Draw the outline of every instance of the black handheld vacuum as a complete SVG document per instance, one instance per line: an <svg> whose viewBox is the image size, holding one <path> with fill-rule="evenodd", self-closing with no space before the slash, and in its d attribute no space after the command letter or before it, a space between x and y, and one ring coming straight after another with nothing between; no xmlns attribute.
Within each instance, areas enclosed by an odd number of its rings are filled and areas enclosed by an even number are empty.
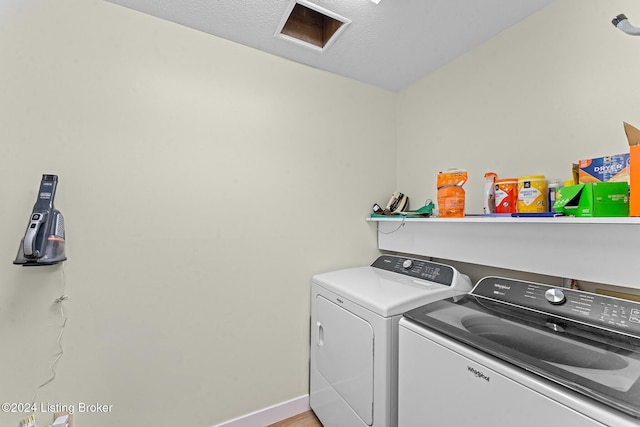
<svg viewBox="0 0 640 427"><path fill-rule="evenodd" d="M66 260L65 251L65 242L64 219L61 213L54 208L54 200L58 179L57 175L50 175L44 174L41 181L37 200L32 211L25 235L21 241L14 264L26 266L35 266L56 264Z"/></svg>

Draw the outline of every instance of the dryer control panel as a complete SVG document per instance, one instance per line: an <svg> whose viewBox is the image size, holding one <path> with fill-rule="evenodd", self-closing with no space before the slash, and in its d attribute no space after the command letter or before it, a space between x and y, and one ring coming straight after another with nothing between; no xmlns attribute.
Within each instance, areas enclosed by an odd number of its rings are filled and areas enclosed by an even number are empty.
<svg viewBox="0 0 640 427"><path fill-rule="evenodd" d="M536 283L498 277L486 277L479 281L472 291L471 295L502 302L540 312L547 313L561 317L640 336L640 303L597 294Z"/></svg>
<svg viewBox="0 0 640 427"><path fill-rule="evenodd" d="M448 286L452 286L455 277L455 270L450 266L430 261L389 255L382 255L371 264L371 266L380 269L386 270L420 279L426 280Z"/></svg>

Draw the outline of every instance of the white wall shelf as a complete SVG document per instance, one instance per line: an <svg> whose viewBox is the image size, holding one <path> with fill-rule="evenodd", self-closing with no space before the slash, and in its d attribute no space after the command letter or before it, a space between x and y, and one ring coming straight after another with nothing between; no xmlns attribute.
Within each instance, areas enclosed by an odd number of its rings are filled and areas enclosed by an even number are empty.
<svg viewBox="0 0 640 427"><path fill-rule="evenodd" d="M577 218L571 217L537 218L487 217L478 216L461 218L410 218L392 217L368 218L372 222L376 222L378 230L378 248L382 250L433 257L476 264L627 287L640 288L640 218Z"/></svg>

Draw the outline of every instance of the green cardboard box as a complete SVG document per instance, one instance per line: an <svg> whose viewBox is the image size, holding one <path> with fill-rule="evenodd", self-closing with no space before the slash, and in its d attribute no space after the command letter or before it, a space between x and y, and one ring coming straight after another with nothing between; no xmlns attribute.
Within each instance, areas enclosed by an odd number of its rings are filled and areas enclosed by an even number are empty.
<svg viewBox="0 0 640 427"><path fill-rule="evenodd" d="M578 184L577 185L559 188L556 193L556 200L554 206L555 212L561 212L566 215L578 217L623 217L629 215L629 188L627 182L603 182L599 183Z"/></svg>

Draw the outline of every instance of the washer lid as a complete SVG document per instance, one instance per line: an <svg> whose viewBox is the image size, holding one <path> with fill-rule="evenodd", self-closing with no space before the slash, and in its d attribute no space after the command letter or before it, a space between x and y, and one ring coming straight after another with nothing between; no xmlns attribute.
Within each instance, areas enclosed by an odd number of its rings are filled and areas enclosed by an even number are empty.
<svg viewBox="0 0 640 427"><path fill-rule="evenodd" d="M449 286L379 269L370 266L345 269L316 275L312 277L312 282L374 312L383 317L389 317L401 314L409 310L429 302L465 292L471 289L471 285L463 283L453 286ZM456 274L456 282L465 281L462 275Z"/></svg>

